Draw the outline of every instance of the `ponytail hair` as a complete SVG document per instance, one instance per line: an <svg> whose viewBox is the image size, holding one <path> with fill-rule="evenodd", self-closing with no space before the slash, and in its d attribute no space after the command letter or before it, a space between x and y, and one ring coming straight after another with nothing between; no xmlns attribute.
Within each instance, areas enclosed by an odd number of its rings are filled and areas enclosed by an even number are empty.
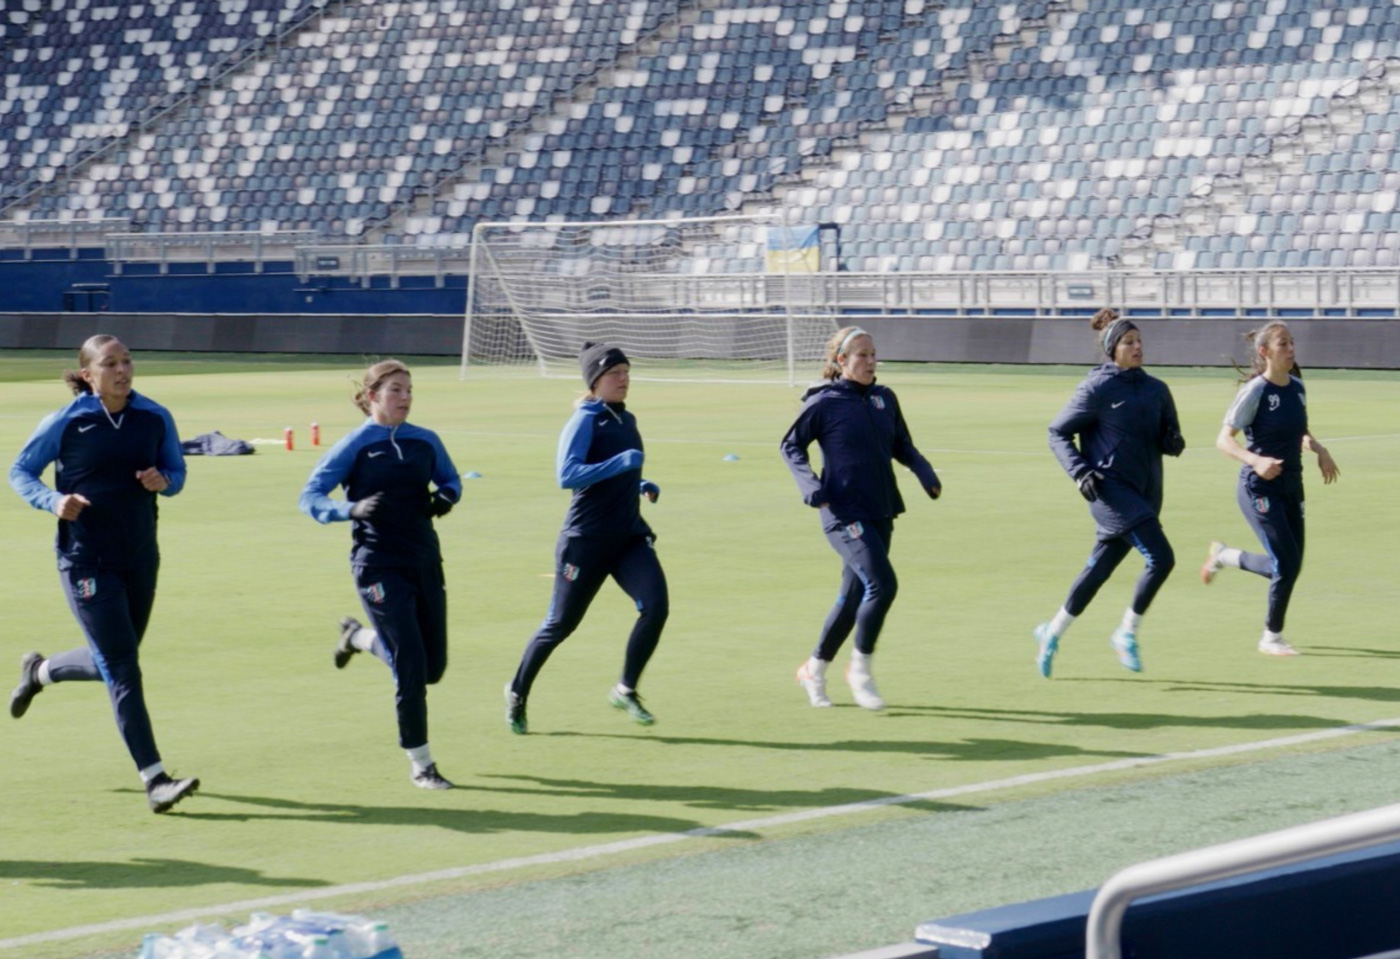
<svg viewBox="0 0 1400 959"><path fill-rule="evenodd" d="M1289 331L1288 324L1281 320L1272 320L1261 327L1245 332L1243 337L1249 345L1250 365L1247 371L1237 363L1233 364L1241 383L1263 374L1267 364L1260 352L1277 330ZM1301 378L1302 374L1296 360L1289 374Z"/></svg>
<svg viewBox="0 0 1400 959"><path fill-rule="evenodd" d="M411 375L407 365L395 359L387 359L372 364L366 371L361 382L356 385L356 390L353 396L353 402L367 416L370 412L370 403L369 394L378 390L389 376L400 373Z"/></svg>
<svg viewBox="0 0 1400 959"><path fill-rule="evenodd" d="M119 339L114 334L96 334L85 340L78 352L78 368L64 371L62 378L64 382L75 395L91 394L93 392L90 384L83 375L83 371L96 360L103 347Z"/></svg>
<svg viewBox="0 0 1400 959"><path fill-rule="evenodd" d="M822 379L835 380L842 378L842 371L839 361L840 356L847 355L850 342L859 336L871 336L868 332L857 326L848 326L840 329L828 340L824 352L825 358L821 372Z"/></svg>

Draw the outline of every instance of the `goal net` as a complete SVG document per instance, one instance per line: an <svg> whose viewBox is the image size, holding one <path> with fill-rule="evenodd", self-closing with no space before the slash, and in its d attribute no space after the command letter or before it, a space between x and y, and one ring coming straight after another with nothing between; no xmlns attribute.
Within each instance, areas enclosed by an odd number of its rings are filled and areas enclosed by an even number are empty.
<svg viewBox="0 0 1400 959"><path fill-rule="evenodd" d="M584 341L606 342L622 348L633 361L634 378L770 380L792 384L814 378L827 340L837 327L821 278L816 227L788 227L776 215L609 222L506 222L478 224L473 233L461 370L464 378L482 367L529 367L546 376L578 376L577 356Z"/></svg>

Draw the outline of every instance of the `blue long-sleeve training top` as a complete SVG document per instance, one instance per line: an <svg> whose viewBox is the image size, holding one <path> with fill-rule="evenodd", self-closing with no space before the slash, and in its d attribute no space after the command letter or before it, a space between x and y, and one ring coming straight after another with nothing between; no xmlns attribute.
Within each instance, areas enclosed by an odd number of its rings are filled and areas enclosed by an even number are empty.
<svg viewBox="0 0 1400 959"><path fill-rule="evenodd" d="M860 520L882 520L899 516L905 509L891 462L896 460L913 471L924 491L942 488L934 469L914 445L894 392L878 383L864 386L843 378L811 388L804 394L801 412L780 443L780 451L795 478L805 504L821 507L822 522L827 531ZM810 463L807 449L816 441L822 453L822 472L818 477Z"/></svg>
<svg viewBox="0 0 1400 959"><path fill-rule="evenodd" d="M78 493L90 502L74 521L59 520L55 544L60 570L82 565L103 568L129 568L158 561L157 524L157 494L144 488L136 475L154 465L170 484L158 495L175 496L185 485L186 469L176 426L170 413L163 406L133 391L123 411L109 415L96 395L84 394L41 421L11 467L8 480L19 495L34 508L52 513L61 496ZM40 478L51 462L55 466L53 489Z"/></svg>
<svg viewBox="0 0 1400 959"><path fill-rule="evenodd" d="M1170 437L1180 435L1180 426L1174 401L1167 385L1139 368L1125 369L1109 362L1090 371L1049 427L1049 445L1060 464L1076 483L1087 472L1096 471L1103 475L1098 501L1088 504L1103 539L1121 535L1143 521L1159 516L1163 500L1163 452L1171 445Z"/></svg>
<svg viewBox="0 0 1400 959"><path fill-rule="evenodd" d="M572 537L621 538L636 535L654 535L639 510L642 488L659 489L641 477L644 451L635 416L621 403L608 404L591 398L580 404L566 424L559 438L556 461L556 475L559 486L574 492L560 533Z"/></svg>
<svg viewBox="0 0 1400 959"><path fill-rule="evenodd" d="M433 431L405 423L395 427L382 426L369 418L330 448L313 470L299 498L299 509L320 523L352 520L352 565L376 567L410 567L440 559L440 546L430 512L432 486L452 503L460 502L462 491L460 475L439 438ZM383 494L373 514L367 519L351 519L352 504L377 493ZM343 485L347 499L332 499L330 493Z"/></svg>

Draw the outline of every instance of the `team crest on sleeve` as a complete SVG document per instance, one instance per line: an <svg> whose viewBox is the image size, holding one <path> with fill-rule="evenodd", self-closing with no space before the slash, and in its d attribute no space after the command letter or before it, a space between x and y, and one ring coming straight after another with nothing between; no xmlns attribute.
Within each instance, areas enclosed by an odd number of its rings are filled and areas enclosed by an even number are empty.
<svg viewBox="0 0 1400 959"><path fill-rule="evenodd" d="M882 396L876 394L871 397L871 403L877 410L885 410L886 404Z"/></svg>
<svg viewBox="0 0 1400 959"><path fill-rule="evenodd" d="M85 600L89 600L95 597L97 590L97 579L89 577L77 580L74 585L74 591L76 599Z"/></svg>
<svg viewBox="0 0 1400 959"><path fill-rule="evenodd" d="M863 524L858 521L845 526L845 531L848 537L852 539L860 539L863 535Z"/></svg>
<svg viewBox="0 0 1400 959"><path fill-rule="evenodd" d="M1266 515L1270 510L1270 502L1268 496L1258 496L1253 499L1253 505L1255 512L1261 515Z"/></svg>
<svg viewBox="0 0 1400 959"><path fill-rule="evenodd" d="M360 591L363 596L372 604L380 604L384 601L386 594L383 584L380 582L363 587Z"/></svg>
<svg viewBox="0 0 1400 959"><path fill-rule="evenodd" d="M560 570L560 575L567 581L572 582L577 580L580 571L578 566L568 563L562 563Z"/></svg>

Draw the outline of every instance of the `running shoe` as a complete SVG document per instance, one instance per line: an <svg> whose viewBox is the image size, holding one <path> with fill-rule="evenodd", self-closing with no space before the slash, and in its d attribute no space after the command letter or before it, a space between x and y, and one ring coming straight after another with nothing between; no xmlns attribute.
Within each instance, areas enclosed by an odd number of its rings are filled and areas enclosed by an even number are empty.
<svg viewBox="0 0 1400 959"><path fill-rule="evenodd" d="M855 673L848 665L845 672L845 676L857 705L868 710L877 711L885 709L885 703L879 693L873 676L869 672Z"/></svg>
<svg viewBox="0 0 1400 959"><path fill-rule="evenodd" d="M29 652L22 656L20 682L12 692L9 703L10 714L16 719L22 717L28 709L33 699L43 688L38 677L38 671L45 658L39 652Z"/></svg>
<svg viewBox="0 0 1400 959"><path fill-rule="evenodd" d="M198 778L175 779L162 771L145 784L149 805L152 811L157 814L165 813L184 798L194 793L200 785Z"/></svg>
<svg viewBox="0 0 1400 959"><path fill-rule="evenodd" d="M614 687L608 695L608 701L613 707L625 711L632 720L641 725L649 726L655 723L655 718L643 705L636 691L623 692Z"/></svg>
<svg viewBox="0 0 1400 959"><path fill-rule="evenodd" d="M1267 637L1261 639L1258 645L1258 651L1263 654L1277 656L1295 656L1300 655L1299 651L1282 637L1271 639Z"/></svg>
<svg viewBox="0 0 1400 959"><path fill-rule="evenodd" d="M1050 622L1045 622L1036 626L1033 631L1033 636L1037 643L1038 649L1036 660L1040 674L1047 679L1051 677L1053 660L1058 648L1058 641L1059 637L1050 633Z"/></svg>
<svg viewBox="0 0 1400 959"><path fill-rule="evenodd" d="M528 731L528 725L525 698L513 691L511 683L507 682L504 688L504 696L506 708L505 716L507 724L513 733L524 736Z"/></svg>
<svg viewBox="0 0 1400 959"><path fill-rule="evenodd" d="M826 682L825 677L814 674L811 670L808 662L804 661L797 671L796 680L806 693L811 707L831 707L832 703L826 694Z"/></svg>
<svg viewBox="0 0 1400 959"><path fill-rule="evenodd" d="M1209 585L1224 565L1220 558L1220 554L1227 547L1222 542L1212 541L1209 545L1207 558L1200 571L1200 576L1203 583Z"/></svg>
<svg viewBox="0 0 1400 959"><path fill-rule="evenodd" d="M1113 633L1110 641L1121 665L1130 671L1141 672L1142 666L1135 634L1120 627Z"/></svg>
<svg viewBox="0 0 1400 959"><path fill-rule="evenodd" d="M360 651L352 643L355 633L362 628L362 624L352 617L346 617L339 620L340 635L334 650L333 659L336 669L343 669L354 655Z"/></svg>
<svg viewBox="0 0 1400 959"><path fill-rule="evenodd" d="M455 788L453 783L444 778L439 772L434 762L412 774L412 781L418 788L434 790L443 790Z"/></svg>

